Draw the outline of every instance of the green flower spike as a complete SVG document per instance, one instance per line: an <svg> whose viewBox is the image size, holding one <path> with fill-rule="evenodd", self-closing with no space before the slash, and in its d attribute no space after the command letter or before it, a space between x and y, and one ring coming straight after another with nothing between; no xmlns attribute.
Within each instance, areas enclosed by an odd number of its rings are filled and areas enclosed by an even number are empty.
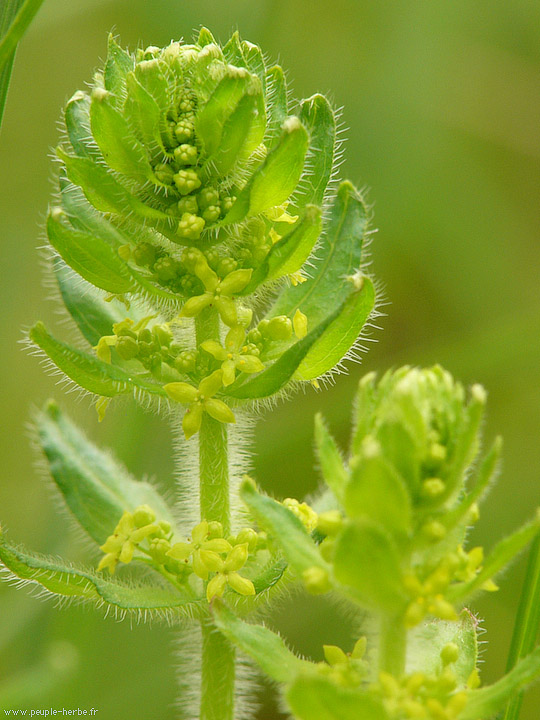
<svg viewBox="0 0 540 720"><path fill-rule="evenodd" d="M219 556L220 553L228 553L232 548L231 544L223 538L214 537L210 539L209 534L211 529L208 522L204 520L193 528L191 535L191 542L176 542L166 554L171 557L182 562L187 562L191 555L192 561L192 565L194 573L203 580L207 580L210 569L204 560L208 553Z"/></svg>
<svg viewBox="0 0 540 720"><path fill-rule="evenodd" d="M98 566L98 571L109 568L110 573L114 574L116 567L119 562L126 564L130 563L137 547L145 538L162 533L161 529L155 524L155 513L147 506L140 506L132 513L125 511L112 534L100 548L105 554Z"/></svg>
<svg viewBox="0 0 540 720"><path fill-rule="evenodd" d="M236 326L238 319L238 315L233 297L246 288L251 278L252 269L244 269L234 270L220 280L218 274L211 269L202 253L195 248L190 248L183 256L185 266L193 268L193 272L202 282L206 291L201 295L192 297L184 304L180 313L180 317L194 317L207 307L214 306L219 313L224 323L230 327Z"/></svg>
<svg viewBox="0 0 540 720"><path fill-rule="evenodd" d="M244 328L240 326L234 326L228 333L225 339L225 347L216 341L210 340L206 341L201 344L201 348L210 354L217 360L222 362L223 380L223 386L229 386L234 382L236 375L236 371L252 374L264 370L264 366L257 355L258 351L256 347L252 345L246 345L245 340L246 334Z"/></svg>
<svg viewBox="0 0 540 720"><path fill-rule="evenodd" d="M164 386L167 395L176 402L190 404L183 418L182 426L187 440L198 432L201 426L203 413L207 412L210 416L222 423L236 423L232 409L222 401L213 397L223 386L223 370L219 369L201 381L198 388L183 382L173 382Z"/></svg>
<svg viewBox="0 0 540 720"><path fill-rule="evenodd" d="M255 588L252 582L248 579L240 575L238 572L245 564L248 558L248 543L233 546L224 561L216 552L204 552L204 561L206 566L216 573L207 585L207 598L209 602L215 597L221 597L228 585L239 594L244 596L255 595Z"/></svg>

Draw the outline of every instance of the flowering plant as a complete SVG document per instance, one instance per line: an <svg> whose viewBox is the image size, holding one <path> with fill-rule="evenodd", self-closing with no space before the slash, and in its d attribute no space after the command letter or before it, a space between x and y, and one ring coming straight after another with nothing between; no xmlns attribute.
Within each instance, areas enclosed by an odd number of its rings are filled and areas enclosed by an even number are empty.
<svg viewBox="0 0 540 720"><path fill-rule="evenodd" d="M501 443L497 440L474 471L486 394L476 385L469 396L442 368L398 370L377 381L370 374L360 382L351 453L346 463L320 417L316 423L317 451L327 489L311 505L289 497L281 503L260 493L249 476L244 451L257 411L305 384L316 387L355 355L359 337L376 315L377 288L364 268L369 216L361 194L348 182L335 182L339 153L335 111L321 94L292 104L281 67L268 65L259 48L234 34L222 48L204 27L195 41L128 53L111 36L104 68L96 73L90 92L76 92L64 110L65 137L58 151L58 193L46 219L51 265L60 295L87 346L68 345L38 322L29 332L28 343L68 380L93 397L100 421L115 397L128 394L169 421L176 435L176 501L171 505L152 484L132 478L116 460L93 445L51 400L36 417L37 432L55 484L76 521L101 551L91 570L25 551L0 534L0 560L8 579L40 586L46 594L91 603L123 617L166 618L181 637L181 717L205 720L238 720L253 717L241 668L247 655L283 687L290 711L301 720L365 719L487 720L540 671L540 655L535 650L495 686L478 688L476 620L463 604L475 591L497 589L492 578L538 533L538 518L502 542L485 561L481 548L464 549L467 528L476 520L479 501L496 472ZM262 610L294 584L310 593L335 593L368 624L349 654L337 646L325 646L326 663L316 664L295 656L277 635L255 622ZM120 573L127 564L142 569L127 580Z"/></svg>

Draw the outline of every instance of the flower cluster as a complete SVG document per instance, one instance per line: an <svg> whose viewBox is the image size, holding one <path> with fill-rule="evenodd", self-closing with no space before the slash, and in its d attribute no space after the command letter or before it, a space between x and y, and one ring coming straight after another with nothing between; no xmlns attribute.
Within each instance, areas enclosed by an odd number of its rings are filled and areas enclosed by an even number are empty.
<svg viewBox="0 0 540 720"><path fill-rule="evenodd" d="M264 545L264 536L249 528L244 528L234 536L224 537L221 523L214 521L208 522L204 520L194 527L188 540L174 542L170 524L165 521L156 522L156 514L148 505L138 507L132 512L125 511L112 534L101 547L104 555L97 567L98 571L108 568L112 575L119 563L128 564L133 560L135 551L139 551L138 558L151 564L167 578L173 577L180 582L187 582L190 573L207 582L206 595L209 602L216 596L222 596L227 586L240 595L246 596L255 595L255 588L252 581L238 572L248 563L249 555Z"/></svg>
<svg viewBox="0 0 540 720"><path fill-rule="evenodd" d="M204 411L219 422L234 422L234 406L276 395L293 382L312 381L332 370L352 348L375 305L373 283L359 271L367 225L363 200L349 182L329 191L337 149L335 112L320 94L292 106L281 67L268 67L258 47L241 41L236 33L223 47L204 28L194 43L173 42L164 49L152 47L131 54L110 38L107 59L89 92L76 92L65 108L66 139L57 152L60 163L58 204L48 213L47 230L62 298L96 355L88 355L55 339L40 324L31 329L30 338L75 384L105 399L131 391L141 400L164 399L185 406L184 428L187 439L200 430ZM84 313L80 309L80 286L68 267L87 282ZM109 400L98 399L100 418ZM266 309L262 301L274 295L274 302ZM211 385L211 396L201 390Z"/></svg>

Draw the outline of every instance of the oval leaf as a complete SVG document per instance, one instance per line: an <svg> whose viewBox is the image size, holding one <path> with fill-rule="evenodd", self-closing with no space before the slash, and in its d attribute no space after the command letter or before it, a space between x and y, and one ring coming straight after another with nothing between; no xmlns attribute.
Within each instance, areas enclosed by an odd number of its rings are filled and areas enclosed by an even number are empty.
<svg viewBox="0 0 540 720"><path fill-rule="evenodd" d="M390 720L380 700L364 691L339 686L333 683L328 679L311 673L297 679L287 693L287 700L296 717L300 720Z"/></svg>
<svg viewBox="0 0 540 720"><path fill-rule="evenodd" d="M399 553L391 538L383 528L363 518L352 522L340 535L336 541L334 561L334 570L336 578L344 585L349 587L352 595L362 605L367 608L392 614L398 614L403 608L407 598L402 585Z"/></svg>
<svg viewBox="0 0 540 720"><path fill-rule="evenodd" d="M269 497L260 494L250 481L245 481L241 488L241 495L260 527L270 532L274 540L281 548L286 558L295 570L300 573L311 567L317 567L329 571L329 565L323 560L315 543L305 527L301 522L288 508Z"/></svg>
<svg viewBox="0 0 540 720"><path fill-rule="evenodd" d="M313 345L302 361L294 375L295 379L308 380L321 376L336 366L346 355L356 341L374 308L375 300L375 293L373 285L370 279L363 276L361 280L362 286L360 290L353 290L343 305L340 311ZM308 314L308 324L311 318Z"/></svg>
<svg viewBox="0 0 540 720"><path fill-rule="evenodd" d="M41 586L48 594L91 602L99 607L105 606L110 607L113 612L119 611L121 617L124 611L137 613L141 612L166 616L172 613L187 617L201 616L204 611L204 605L186 592L184 593L169 586L145 584L125 584L115 579L59 562L55 562L41 555L28 553L7 543L2 535L0 539L0 563L8 570L11 577L28 584Z"/></svg>
<svg viewBox="0 0 540 720"><path fill-rule="evenodd" d="M108 94L103 90L99 88L93 91L90 109L90 117L92 133L109 167L128 176L140 179L153 178L153 173L144 148L132 132L124 116L111 105Z"/></svg>
<svg viewBox="0 0 540 720"><path fill-rule="evenodd" d="M312 666L309 662L302 660L287 648L281 637L264 626L248 624L237 617L227 608L221 600L215 599L212 605L212 612L216 626L225 636L243 652L250 656L269 677L278 682L288 683L303 669Z"/></svg>
<svg viewBox="0 0 540 720"><path fill-rule="evenodd" d="M72 228L67 223L62 221L62 213L53 212L49 214L47 221L47 232L50 243L68 265L94 286L115 294L123 294L133 289L134 283L129 270L124 262L110 245L96 236Z"/></svg>
<svg viewBox="0 0 540 720"><path fill-rule="evenodd" d="M48 333L43 323L37 323L30 331L29 336L30 340L44 351L56 366L72 380L83 388L101 396L110 397L135 391L142 391L152 396L166 397L166 393L161 386L145 380L127 372L116 366L103 362L56 339Z"/></svg>
<svg viewBox="0 0 540 720"><path fill-rule="evenodd" d="M297 309L301 309L308 317L313 326L330 312L338 307L348 298L351 291L350 283L345 279L356 274L361 263L362 250L367 228L367 212L361 197L350 182L345 182L341 184L329 214L329 220L326 226L310 270L310 278L305 282L294 287L285 287L266 316L283 315L293 316Z"/></svg>
<svg viewBox="0 0 540 720"><path fill-rule="evenodd" d="M122 185L102 166L95 163L88 158L81 158L68 155L59 147L56 152L65 165L68 177L75 184L80 186L89 202L98 210L128 216L133 213L143 218L158 220L169 220L168 216L162 212L146 205L133 195Z"/></svg>
<svg viewBox="0 0 540 720"><path fill-rule="evenodd" d="M280 141L273 150L269 152L265 160L253 174L251 178L239 194L237 200L223 221L224 224L240 222L246 217L254 216L276 206L283 204L296 188L302 172L308 144L308 134L298 118L292 116L285 121Z"/></svg>
<svg viewBox="0 0 540 720"><path fill-rule="evenodd" d="M36 416L35 420L41 447L48 461L50 472L68 507L76 519L93 540L100 545L112 534L124 511L133 511L136 507L146 504L153 509L158 520L168 521L174 527L174 520L171 510L153 486L146 482L136 481L119 462L93 445L59 409L51 400Z"/></svg>
<svg viewBox="0 0 540 720"><path fill-rule="evenodd" d="M304 173L301 180L301 190L295 194L293 205L300 208L308 204L321 205L324 200L326 188L331 178L335 156L336 136L336 122L333 110L325 97L317 93L303 102L299 118L308 131L310 142L306 158L306 168L310 169Z"/></svg>

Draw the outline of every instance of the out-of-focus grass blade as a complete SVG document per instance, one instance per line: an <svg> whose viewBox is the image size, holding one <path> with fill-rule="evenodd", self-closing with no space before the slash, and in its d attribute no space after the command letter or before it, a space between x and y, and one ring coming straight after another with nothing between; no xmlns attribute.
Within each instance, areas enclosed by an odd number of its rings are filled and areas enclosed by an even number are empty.
<svg viewBox="0 0 540 720"><path fill-rule="evenodd" d="M3 0L0 4L0 129L2 121L5 104L17 45L43 2L43 0Z"/></svg>
<svg viewBox="0 0 540 720"><path fill-rule="evenodd" d="M516 619L507 664L507 672L511 671L516 664L534 650L536 643L540 626L540 536L536 537L530 549L527 569ZM523 691L512 698L507 707L503 720L518 720L523 699Z"/></svg>

